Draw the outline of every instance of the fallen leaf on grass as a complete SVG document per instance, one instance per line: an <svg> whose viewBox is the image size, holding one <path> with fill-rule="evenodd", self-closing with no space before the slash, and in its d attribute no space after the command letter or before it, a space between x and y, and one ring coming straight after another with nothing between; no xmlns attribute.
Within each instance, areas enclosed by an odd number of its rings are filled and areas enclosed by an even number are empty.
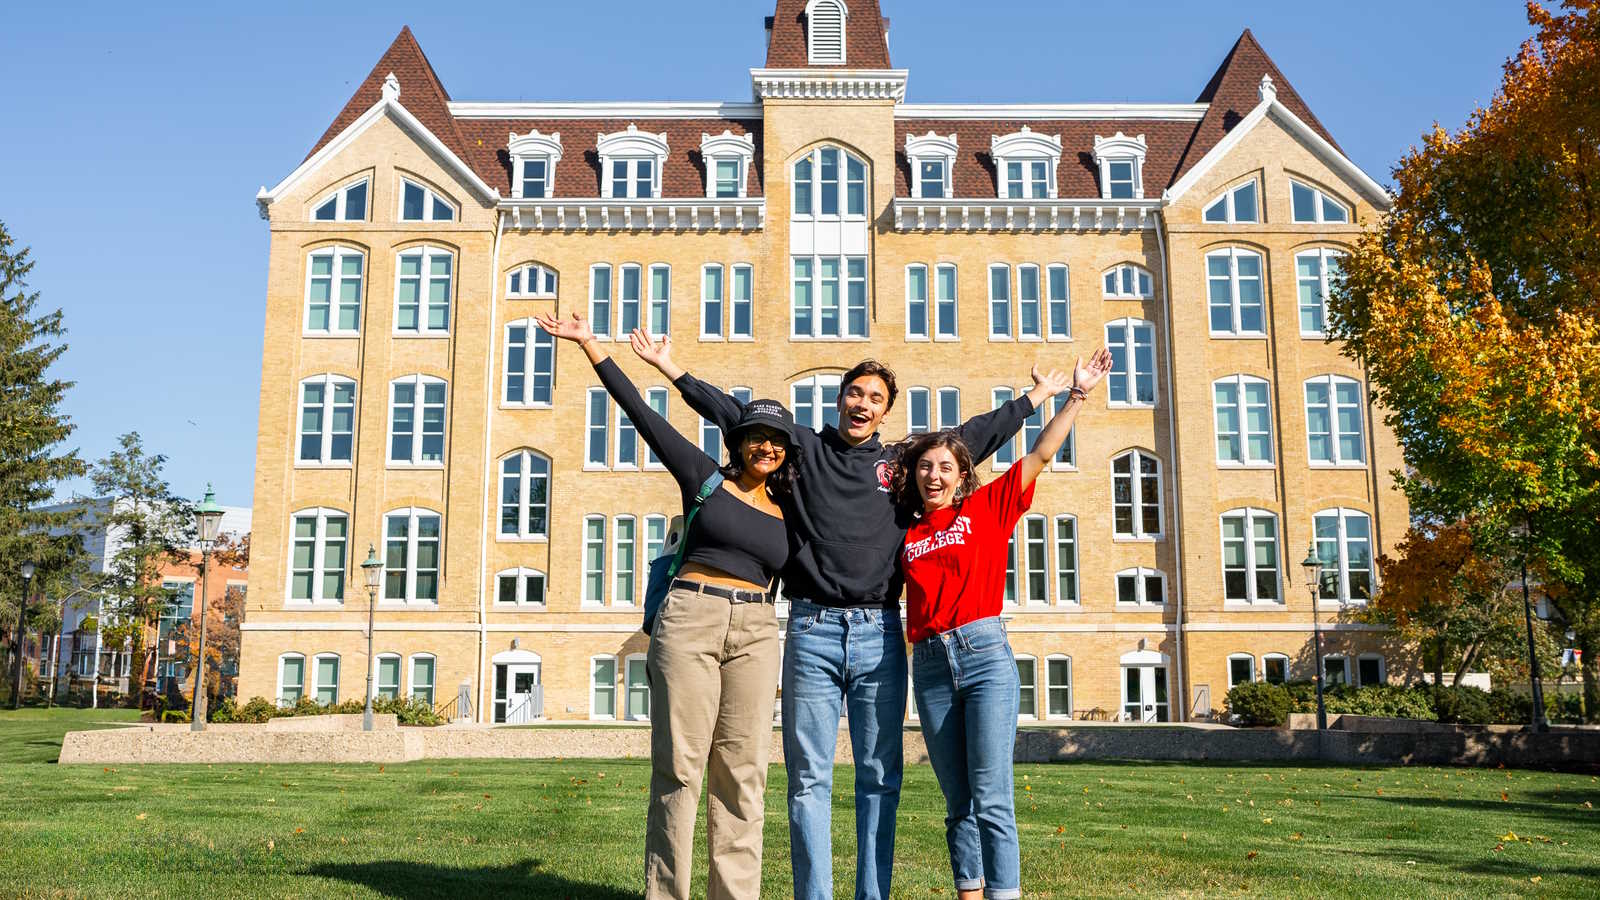
<svg viewBox="0 0 1600 900"><path fill-rule="evenodd" d="M273 851L275 847L275 842L269 839L266 846L269 853Z"/></svg>
<svg viewBox="0 0 1600 900"><path fill-rule="evenodd" d="M1531 883L1536 884L1540 883L1542 880L1542 876L1533 876L1529 879Z"/></svg>
<svg viewBox="0 0 1600 900"><path fill-rule="evenodd" d="M1509 801L1509 796L1507 792L1501 792L1500 796L1502 801Z"/></svg>
<svg viewBox="0 0 1600 900"><path fill-rule="evenodd" d="M1058 826L1055 833L1060 834L1064 833L1064 826Z"/></svg>
<svg viewBox="0 0 1600 900"><path fill-rule="evenodd" d="M294 829L294 834L304 834L304 827L298 827Z"/></svg>
<svg viewBox="0 0 1600 900"><path fill-rule="evenodd" d="M136 815L136 820L145 820L147 817L147 813L140 813Z"/></svg>
<svg viewBox="0 0 1600 900"><path fill-rule="evenodd" d="M1251 850L1246 855L1246 860L1253 860L1259 855L1257 851Z"/></svg>
<svg viewBox="0 0 1600 900"><path fill-rule="evenodd" d="M1262 822L1266 825L1272 825L1273 819L1269 817L1267 818L1263 818Z"/></svg>
<svg viewBox="0 0 1600 900"><path fill-rule="evenodd" d="M1513 832L1509 831L1500 837L1500 841L1506 841L1515 842L1521 839Z"/></svg>
<svg viewBox="0 0 1600 900"><path fill-rule="evenodd" d="M1299 841L1303 838L1303 834L1299 832L1295 832L1289 836L1289 840L1294 841Z"/></svg>

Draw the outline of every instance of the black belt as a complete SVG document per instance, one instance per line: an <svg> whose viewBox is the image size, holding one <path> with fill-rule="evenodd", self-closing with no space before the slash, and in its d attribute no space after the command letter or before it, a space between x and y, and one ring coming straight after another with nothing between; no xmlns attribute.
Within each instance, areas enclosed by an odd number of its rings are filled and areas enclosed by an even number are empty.
<svg viewBox="0 0 1600 900"><path fill-rule="evenodd" d="M727 600L733 603L746 603L767 604L775 602L770 592L724 587L682 578L675 578L671 584L671 589L683 589L694 593L712 596Z"/></svg>

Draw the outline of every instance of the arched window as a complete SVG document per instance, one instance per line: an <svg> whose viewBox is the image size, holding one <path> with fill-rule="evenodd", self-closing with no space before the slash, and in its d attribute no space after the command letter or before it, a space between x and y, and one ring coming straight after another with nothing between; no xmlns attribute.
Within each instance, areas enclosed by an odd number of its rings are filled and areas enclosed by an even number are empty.
<svg viewBox="0 0 1600 900"><path fill-rule="evenodd" d="M1301 336L1319 339L1325 337L1327 322L1327 301L1330 285L1338 279L1343 252L1330 248L1319 248L1295 254Z"/></svg>
<svg viewBox="0 0 1600 900"><path fill-rule="evenodd" d="M381 653L376 656L376 670L374 676L374 697L393 699L400 695L402 657L395 653Z"/></svg>
<svg viewBox="0 0 1600 900"><path fill-rule="evenodd" d="M1228 656L1228 685L1230 689L1241 683L1247 683L1255 680L1255 661L1252 655L1245 653L1236 653Z"/></svg>
<svg viewBox="0 0 1600 900"><path fill-rule="evenodd" d="M508 152L513 161L513 197L517 199L541 199L554 196L554 182L555 170L563 154L560 133L542 134L535 129L528 133L520 136L513 132L509 135Z"/></svg>
<svg viewBox="0 0 1600 900"><path fill-rule="evenodd" d="M1281 602L1277 515L1265 510L1250 508L1229 510L1220 517L1225 601L1242 603Z"/></svg>
<svg viewBox="0 0 1600 900"><path fill-rule="evenodd" d="M1108 323L1105 327L1106 345L1112 357L1112 367L1107 378L1108 405L1118 407L1153 407L1156 402L1156 389L1154 339L1154 323L1143 319L1123 318Z"/></svg>
<svg viewBox="0 0 1600 900"><path fill-rule="evenodd" d="M440 378L420 374L402 377L391 382L388 465L393 466L417 466L438 467L443 465L445 432L446 382Z"/></svg>
<svg viewBox="0 0 1600 900"><path fill-rule="evenodd" d="M403 250L398 255L396 286L396 307L394 329L395 334L428 334L447 335L449 331L452 294L454 254L443 247L422 246Z"/></svg>
<svg viewBox="0 0 1600 900"><path fill-rule="evenodd" d="M1265 379L1246 375L1233 375L1212 382L1217 463L1224 466L1270 465L1273 461L1272 420L1270 404L1270 385Z"/></svg>
<svg viewBox="0 0 1600 900"><path fill-rule="evenodd" d="M1049 655L1046 660L1046 713L1048 718L1066 720L1072 718L1072 660L1070 656L1062 655Z"/></svg>
<svg viewBox="0 0 1600 900"><path fill-rule="evenodd" d="M431 705L434 703L437 659L432 653L416 653L410 657L409 672L409 687L407 695L410 699Z"/></svg>
<svg viewBox="0 0 1600 900"><path fill-rule="evenodd" d="M1361 466L1365 464L1365 450L1361 384L1354 379L1336 375L1315 376L1304 383L1309 461L1314 466Z"/></svg>
<svg viewBox="0 0 1600 900"><path fill-rule="evenodd" d="M1319 597L1347 602L1363 602L1371 596L1374 578L1371 521L1367 514L1358 510L1338 508L1317 512L1314 517L1314 536L1317 556L1320 562Z"/></svg>
<svg viewBox="0 0 1600 900"><path fill-rule="evenodd" d="M364 176L358 180L345 185L335 190L321 201L314 205L311 217L312 221L329 221L358 222L365 221L367 217L369 186L368 179Z"/></svg>
<svg viewBox="0 0 1600 900"><path fill-rule="evenodd" d="M456 216L455 204L441 194L430 188L406 178L401 178L399 220L403 222L437 222L454 221Z"/></svg>
<svg viewBox="0 0 1600 900"><path fill-rule="evenodd" d="M809 0L805 10L808 46L808 63L814 65L844 64L846 60L845 28L847 16L846 5L840 0Z"/></svg>
<svg viewBox="0 0 1600 900"><path fill-rule="evenodd" d="M1047 605L1050 601L1048 578L1048 521L1045 515L1032 514L1023 516L1021 524L1023 543L1021 558L1022 575L1020 601L1030 605Z"/></svg>
<svg viewBox="0 0 1600 900"><path fill-rule="evenodd" d="M506 297L513 299L552 299L557 296L558 274L555 269L539 263L528 263L513 268L507 275Z"/></svg>
<svg viewBox="0 0 1600 900"><path fill-rule="evenodd" d="M1159 606L1165 603L1164 576L1159 570L1141 567L1122 570L1116 574L1117 604L1127 606Z"/></svg>
<svg viewBox="0 0 1600 900"><path fill-rule="evenodd" d="M1162 490L1160 461L1144 450L1130 450L1112 458L1114 531L1116 538L1159 538L1162 533Z"/></svg>
<svg viewBox="0 0 1600 900"><path fill-rule="evenodd" d="M866 163L838 146L822 146L814 149L794 163L792 183L793 195L792 217L849 218L865 217Z"/></svg>
<svg viewBox="0 0 1600 900"><path fill-rule="evenodd" d="M607 655L598 655L590 658L591 698L590 719L616 719L617 660L615 656Z"/></svg>
<svg viewBox="0 0 1600 900"><path fill-rule="evenodd" d="M1210 330L1213 335L1263 335L1265 331L1263 273L1262 256L1257 252L1241 248L1227 248L1206 254L1208 287Z"/></svg>
<svg viewBox="0 0 1600 900"><path fill-rule="evenodd" d="M1268 683L1283 684L1289 680L1289 657L1281 653L1267 653L1262 656L1262 679Z"/></svg>
<svg viewBox="0 0 1600 900"><path fill-rule="evenodd" d="M496 576L496 586L495 603L501 605L526 605L543 606L545 602L545 574L536 570L525 568L515 568L501 571Z"/></svg>
<svg viewBox="0 0 1600 900"><path fill-rule="evenodd" d="M1206 223L1259 223L1257 184L1253 178L1227 190L1204 208L1203 218Z"/></svg>
<svg viewBox="0 0 1600 900"><path fill-rule="evenodd" d="M298 511L291 516L291 538L288 600L295 602L343 602L347 560L348 522L345 512L336 509L314 508Z"/></svg>
<svg viewBox="0 0 1600 900"><path fill-rule="evenodd" d="M626 656L624 663L624 679L626 694L624 710L626 719L633 721L649 721L651 709L651 692L646 670L646 657L642 653Z"/></svg>
<svg viewBox="0 0 1600 900"><path fill-rule="evenodd" d="M912 175L912 197L924 199L942 199L952 196L952 172L958 150L958 136L953 133L947 137L935 134L931 129L926 135L919 136L908 134L905 143L905 151Z"/></svg>
<svg viewBox="0 0 1600 900"><path fill-rule="evenodd" d="M1062 136L1034 132L1029 126L1023 126L1018 132L991 136L991 156L994 162L997 180L997 199L1049 199L1058 197L1057 173L1062 151Z"/></svg>
<svg viewBox="0 0 1600 900"><path fill-rule="evenodd" d="M522 450L505 457L500 464L501 487L499 536L503 539L548 540L550 482L550 460L536 451Z"/></svg>
<svg viewBox="0 0 1600 900"><path fill-rule="evenodd" d="M837 404L840 388L840 376L836 374L820 374L791 383L791 405L797 426L807 427L820 432L825 425L838 426L838 408Z"/></svg>
<svg viewBox="0 0 1600 900"><path fill-rule="evenodd" d="M340 672L340 658L337 653L318 653L313 659L311 695L319 705L331 705L338 703Z"/></svg>
<svg viewBox="0 0 1600 900"><path fill-rule="evenodd" d="M385 566L385 582L382 599L388 601L438 603L442 555L442 531L440 514L422 508L404 508L390 512L384 516Z"/></svg>
<svg viewBox="0 0 1600 900"><path fill-rule="evenodd" d="M1057 515L1054 521L1054 539L1056 578L1056 603L1076 605L1080 603L1078 576L1078 563L1076 517L1072 515Z"/></svg>
<svg viewBox="0 0 1600 900"><path fill-rule="evenodd" d="M1016 654L1015 659L1018 675L1019 687L1018 718L1038 718L1038 710L1036 698L1037 684L1037 660L1032 656L1024 654Z"/></svg>
<svg viewBox="0 0 1600 900"><path fill-rule="evenodd" d="M294 706L304 694L305 684L305 658L303 654L290 652L280 655L277 673L277 685L275 693L277 705L281 707Z"/></svg>
<svg viewBox="0 0 1600 900"><path fill-rule="evenodd" d="M661 175L668 153L668 134L662 133L656 134L642 131L631 123L624 131L598 135L596 149L601 162L602 180L602 197L609 199L647 199L660 197Z"/></svg>
<svg viewBox="0 0 1600 900"><path fill-rule="evenodd" d="M305 333L319 335L355 335L359 333L363 286L365 255L360 249L344 246L330 246L311 251L308 257L305 317L303 326Z"/></svg>
<svg viewBox="0 0 1600 900"><path fill-rule="evenodd" d="M1350 218L1348 206L1322 190L1294 180L1290 180L1293 222L1298 223L1348 223Z"/></svg>
<svg viewBox="0 0 1600 900"><path fill-rule="evenodd" d="M1152 279L1148 271L1134 264L1123 263L1106 270L1103 275L1103 296L1108 299L1146 299L1153 296Z"/></svg>
<svg viewBox="0 0 1600 900"><path fill-rule="evenodd" d="M303 466L328 465L333 467L352 463L354 426L356 382L348 377L332 374L312 376L300 382L299 439L296 464Z"/></svg>

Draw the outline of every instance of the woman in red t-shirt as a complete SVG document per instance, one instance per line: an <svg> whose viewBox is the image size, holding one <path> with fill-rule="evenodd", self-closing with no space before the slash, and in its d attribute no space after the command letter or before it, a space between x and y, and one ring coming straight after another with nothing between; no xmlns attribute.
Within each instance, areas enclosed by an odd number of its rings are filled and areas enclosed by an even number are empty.
<svg viewBox="0 0 1600 900"><path fill-rule="evenodd" d="M1087 363L1077 360L1068 401L1047 424L1028 454L993 482L979 487L970 453L954 431L931 433L916 439L903 454L892 485L897 501L914 516L902 554L908 602L908 639L913 644L912 665L916 704L929 757L947 801L946 833L957 894L963 899L1020 897L1020 862L1013 801L1012 765L1018 713L1018 673L1001 620L1008 541L1018 520L1031 505L1034 481L1067 439L1081 403L1111 368L1111 354L1101 347ZM1044 380L1058 391L1068 386L1064 374L1052 371Z"/></svg>

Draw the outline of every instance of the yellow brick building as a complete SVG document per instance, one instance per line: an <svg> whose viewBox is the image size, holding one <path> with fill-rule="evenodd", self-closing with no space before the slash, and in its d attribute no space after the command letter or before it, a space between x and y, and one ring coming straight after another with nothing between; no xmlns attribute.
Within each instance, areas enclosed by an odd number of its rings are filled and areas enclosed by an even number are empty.
<svg viewBox="0 0 1600 900"><path fill-rule="evenodd" d="M870 355L896 368L902 391L885 437L954 423L1010 398L1035 363L1062 368L1106 341L1119 359L1018 528L1008 618L1023 677L1025 721L1111 716L1153 721L1207 716L1235 680L1311 677L1311 599L1298 562L1316 546L1329 680L1383 681L1403 660L1389 633L1350 620L1377 577L1373 560L1406 530L1407 506L1388 475L1401 461L1359 368L1323 338L1326 285L1339 256L1386 206L1386 193L1347 158L1247 30L1193 104L936 105L906 103L907 71L893 69L877 2L779 0L749 102L669 103L454 102L407 29L401 33L306 160L257 200L271 231L251 577L239 672L241 696L360 698L365 690L367 595L359 565L371 545L388 566L377 599L374 672L378 692L422 695L442 705L462 694L478 722L648 718L640 616L645 571L678 504L676 488L606 397L581 352L550 344L529 317L582 311L614 339L636 324L673 337L677 361L714 384L789 399L800 422L823 427L843 369ZM721 439L618 340L618 360L680 429L715 449Z"/></svg>

